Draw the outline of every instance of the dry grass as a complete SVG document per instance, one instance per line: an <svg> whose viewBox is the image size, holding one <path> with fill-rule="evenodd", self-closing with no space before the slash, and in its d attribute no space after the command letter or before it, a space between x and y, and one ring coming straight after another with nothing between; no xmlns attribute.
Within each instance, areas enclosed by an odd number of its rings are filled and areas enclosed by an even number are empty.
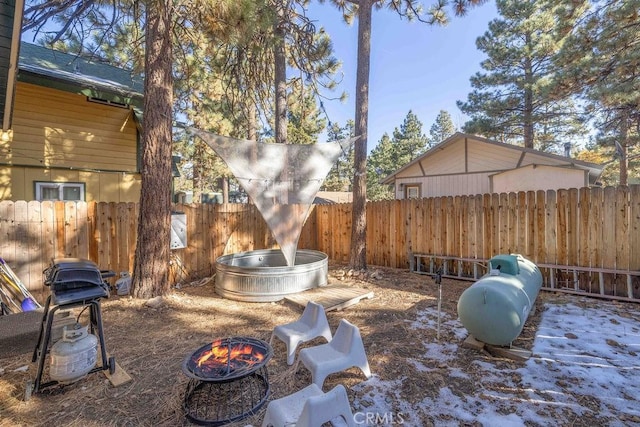
<svg viewBox="0 0 640 427"><path fill-rule="evenodd" d="M186 286L171 293L159 308L149 308L144 301L123 297L113 297L103 302L103 315L107 348L134 381L114 388L102 373L96 373L60 390L47 391L33 396L28 402L23 401L25 382L35 376L35 365L30 362L30 354L0 360L4 373L0 378L0 426L44 426L52 423L70 426L168 426L191 425L185 418L182 403L187 381L181 367L184 358L203 345L218 337L244 335L268 340L275 325L293 321L299 317L301 309L287 302L269 303L244 303L222 299L216 295L212 281L202 286ZM436 330L427 329L419 330L409 327L420 311L437 305L437 288L432 278L398 270L370 267L369 273L351 276L340 266L331 266L330 282L335 280L372 290L376 295L342 311L327 313L333 331L344 317L360 327L372 371L385 381L407 376L413 380L403 382L401 396L409 402L429 396L437 396L441 385L455 382L448 376L449 368L437 360L422 359L423 347L415 343L436 342ZM287 364L284 344L276 340L274 344L275 357L268 363L272 398L279 398L310 384L311 376L302 366L296 373ZM444 279L442 310L455 318L457 301L460 294L471 283ZM324 386L325 391L340 383L347 387L351 400L355 397L350 387L364 380L364 376L356 368L329 376ZM514 344L526 348L531 348L539 313L531 316L523 333ZM491 357L472 350L459 348L457 366L463 370L474 359ZM477 386L473 381L458 381L455 392L463 394L478 393ZM427 375L417 371L411 360L418 359L437 370ZM259 425L265 408L258 413L235 424L240 427L249 424ZM491 359L503 368L518 367L514 361ZM448 342L459 342L458 338L446 335L446 330L440 340ZM550 294L541 294L539 299L559 298ZM29 366L28 372L14 371L23 366ZM305 345L312 345L324 342L321 338Z"/></svg>

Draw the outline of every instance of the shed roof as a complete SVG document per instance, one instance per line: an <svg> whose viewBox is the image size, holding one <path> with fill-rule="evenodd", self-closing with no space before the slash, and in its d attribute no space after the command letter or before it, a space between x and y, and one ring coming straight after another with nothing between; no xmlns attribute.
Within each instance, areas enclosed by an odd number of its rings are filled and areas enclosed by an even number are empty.
<svg viewBox="0 0 640 427"><path fill-rule="evenodd" d="M26 82L41 85L110 101L142 107L144 85L142 76L135 74L130 71L80 56L66 53L22 41L20 45L19 68L18 80Z"/></svg>
<svg viewBox="0 0 640 427"><path fill-rule="evenodd" d="M499 147L501 149L511 153L516 152L520 163L528 163L522 161L528 157L535 159L543 158L550 161L551 165L575 168L586 170L589 174L589 182L593 184L598 180L604 168L604 165L582 161L577 159L527 148L520 146L500 142L475 135L457 132L456 133L430 149L421 156L400 168L393 173L382 180L382 184L392 184L404 171L438 153L457 143L466 138L472 139L481 143L488 144ZM515 164L513 168L519 167Z"/></svg>

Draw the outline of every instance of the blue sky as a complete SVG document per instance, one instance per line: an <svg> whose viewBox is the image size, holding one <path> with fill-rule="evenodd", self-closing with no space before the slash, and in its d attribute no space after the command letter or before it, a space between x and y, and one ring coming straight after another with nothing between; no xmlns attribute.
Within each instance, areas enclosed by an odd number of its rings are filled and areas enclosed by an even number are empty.
<svg viewBox="0 0 640 427"><path fill-rule="evenodd" d="M373 12L369 104L369 128L368 151L372 150L385 132L391 134L396 127L400 127L409 110L413 111L423 124L423 132L429 136L429 130L440 110L445 110L450 113L456 126L461 126L467 119L456 106L456 100L465 100L471 89L469 78L480 69L480 62L485 58L484 54L476 49L475 40L487 30L489 21L497 16L495 2L490 2L473 9L463 18L452 17L448 26L431 26L415 21L401 20L398 15L384 9ZM338 101L324 101L329 120L343 124L354 117L357 41L357 19L351 27L345 24L339 11L328 2L322 5L313 2L307 15L314 20L317 27L323 27L332 38L336 57L342 61L344 77L335 96L346 90L349 96L345 104Z"/></svg>

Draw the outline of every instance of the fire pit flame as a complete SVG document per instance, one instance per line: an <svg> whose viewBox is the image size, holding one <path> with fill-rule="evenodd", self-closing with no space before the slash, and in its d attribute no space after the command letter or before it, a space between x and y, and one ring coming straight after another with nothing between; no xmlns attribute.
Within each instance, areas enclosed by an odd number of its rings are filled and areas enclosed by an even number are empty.
<svg viewBox="0 0 640 427"><path fill-rule="evenodd" d="M234 378L243 376L254 371L268 362L272 354L270 346L262 341L246 337L241 338L235 337L218 339L200 348L184 360L183 371L192 378L208 381L224 381Z"/></svg>
<svg viewBox="0 0 640 427"><path fill-rule="evenodd" d="M240 343L232 345L223 343L221 339L212 343L210 350L206 350L198 357L194 355L195 360L198 367L204 370L215 370L223 368L235 369L240 366L247 367L260 363L266 356L259 349L250 344L244 344Z"/></svg>

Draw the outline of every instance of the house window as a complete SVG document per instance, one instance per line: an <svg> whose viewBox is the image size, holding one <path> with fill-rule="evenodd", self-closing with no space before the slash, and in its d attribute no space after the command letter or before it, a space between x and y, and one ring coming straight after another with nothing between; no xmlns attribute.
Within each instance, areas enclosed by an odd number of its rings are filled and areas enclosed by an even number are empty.
<svg viewBox="0 0 640 427"><path fill-rule="evenodd" d="M42 201L49 200L72 201L85 201L85 183L54 182L36 182L35 184L36 200Z"/></svg>
<svg viewBox="0 0 640 427"><path fill-rule="evenodd" d="M405 184L405 199L418 198L420 198L420 185L418 184Z"/></svg>

